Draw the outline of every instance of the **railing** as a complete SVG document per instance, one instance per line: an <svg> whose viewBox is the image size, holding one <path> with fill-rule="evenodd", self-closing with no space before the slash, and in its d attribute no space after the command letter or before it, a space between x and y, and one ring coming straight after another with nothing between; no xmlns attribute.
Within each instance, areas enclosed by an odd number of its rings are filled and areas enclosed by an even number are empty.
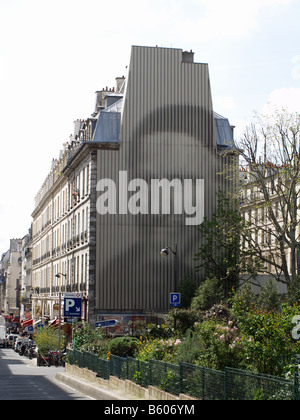
<svg viewBox="0 0 300 420"><path fill-rule="evenodd" d="M74 350L67 350L69 363L83 368L87 368L97 373L101 378L108 379L112 375L124 380L128 379L146 388L151 385L170 393L178 395L183 393L204 400L300 400L298 373L295 373L294 380L286 380L282 378L266 375L261 375L246 371L226 367L224 372L184 363L177 365L155 360L147 362L128 357L120 357L111 355L109 360L104 360L93 354Z"/></svg>

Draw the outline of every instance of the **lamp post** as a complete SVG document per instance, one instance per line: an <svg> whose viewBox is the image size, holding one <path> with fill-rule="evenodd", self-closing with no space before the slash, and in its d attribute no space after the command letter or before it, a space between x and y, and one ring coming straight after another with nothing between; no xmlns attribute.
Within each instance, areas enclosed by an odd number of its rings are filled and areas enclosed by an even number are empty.
<svg viewBox="0 0 300 420"><path fill-rule="evenodd" d="M168 257L169 253L169 249L171 251L174 256L174 292L178 291L177 290L177 275L178 277L177 270L177 245L176 243L175 251L170 247L163 248L160 253L161 256L164 257Z"/></svg>
<svg viewBox="0 0 300 420"><path fill-rule="evenodd" d="M60 360L61 343L61 290L59 293L59 358ZM54 275L56 278L60 278L61 275L65 277L66 279L66 274L60 273L58 273Z"/></svg>

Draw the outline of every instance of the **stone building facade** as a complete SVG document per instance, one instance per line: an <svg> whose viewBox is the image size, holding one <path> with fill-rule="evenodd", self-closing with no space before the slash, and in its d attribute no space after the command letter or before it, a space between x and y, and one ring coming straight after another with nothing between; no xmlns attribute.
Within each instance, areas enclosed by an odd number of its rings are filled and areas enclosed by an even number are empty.
<svg viewBox="0 0 300 420"><path fill-rule="evenodd" d="M70 136L69 142L65 143L58 159L52 161L51 170L35 198L35 208L32 214L33 219L32 228L32 315L35 322L51 321L58 317L59 294L70 292L82 293L83 305L82 319L89 319L92 324L95 320L95 290L96 250L96 194L97 172L97 149L104 146L91 141L99 114L109 103L109 96L118 97L118 87L123 78L117 78L117 88L106 88L96 93L96 101L95 110L91 117L84 120L75 120L74 125L74 135Z"/></svg>

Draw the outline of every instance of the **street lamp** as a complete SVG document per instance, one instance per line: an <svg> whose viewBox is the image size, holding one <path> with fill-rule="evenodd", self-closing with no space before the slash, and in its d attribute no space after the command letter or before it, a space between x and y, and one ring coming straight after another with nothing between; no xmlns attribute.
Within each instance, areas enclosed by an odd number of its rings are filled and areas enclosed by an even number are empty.
<svg viewBox="0 0 300 420"><path fill-rule="evenodd" d="M56 275L55 273L55 277L60 278L61 275L65 277L66 277L66 274L61 273L57 273Z"/></svg>
<svg viewBox="0 0 300 420"><path fill-rule="evenodd" d="M176 245L175 252L171 247L167 247L163 248L160 252L160 255L165 258L166 256L167 258L169 254L169 250L171 251L174 256L174 292L178 291L177 290L177 243Z"/></svg>

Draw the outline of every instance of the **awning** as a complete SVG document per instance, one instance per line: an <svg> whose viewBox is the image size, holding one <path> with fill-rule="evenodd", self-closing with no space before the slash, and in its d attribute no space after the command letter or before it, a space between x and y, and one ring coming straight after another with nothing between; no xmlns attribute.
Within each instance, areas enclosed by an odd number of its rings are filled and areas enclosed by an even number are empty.
<svg viewBox="0 0 300 420"><path fill-rule="evenodd" d="M14 317L11 321L11 323L19 323L20 321L19 322L19 317Z"/></svg>
<svg viewBox="0 0 300 420"><path fill-rule="evenodd" d="M28 319L26 320L21 322L21 326L24 327L32 326L33 324L33 319Z"/></svg>

